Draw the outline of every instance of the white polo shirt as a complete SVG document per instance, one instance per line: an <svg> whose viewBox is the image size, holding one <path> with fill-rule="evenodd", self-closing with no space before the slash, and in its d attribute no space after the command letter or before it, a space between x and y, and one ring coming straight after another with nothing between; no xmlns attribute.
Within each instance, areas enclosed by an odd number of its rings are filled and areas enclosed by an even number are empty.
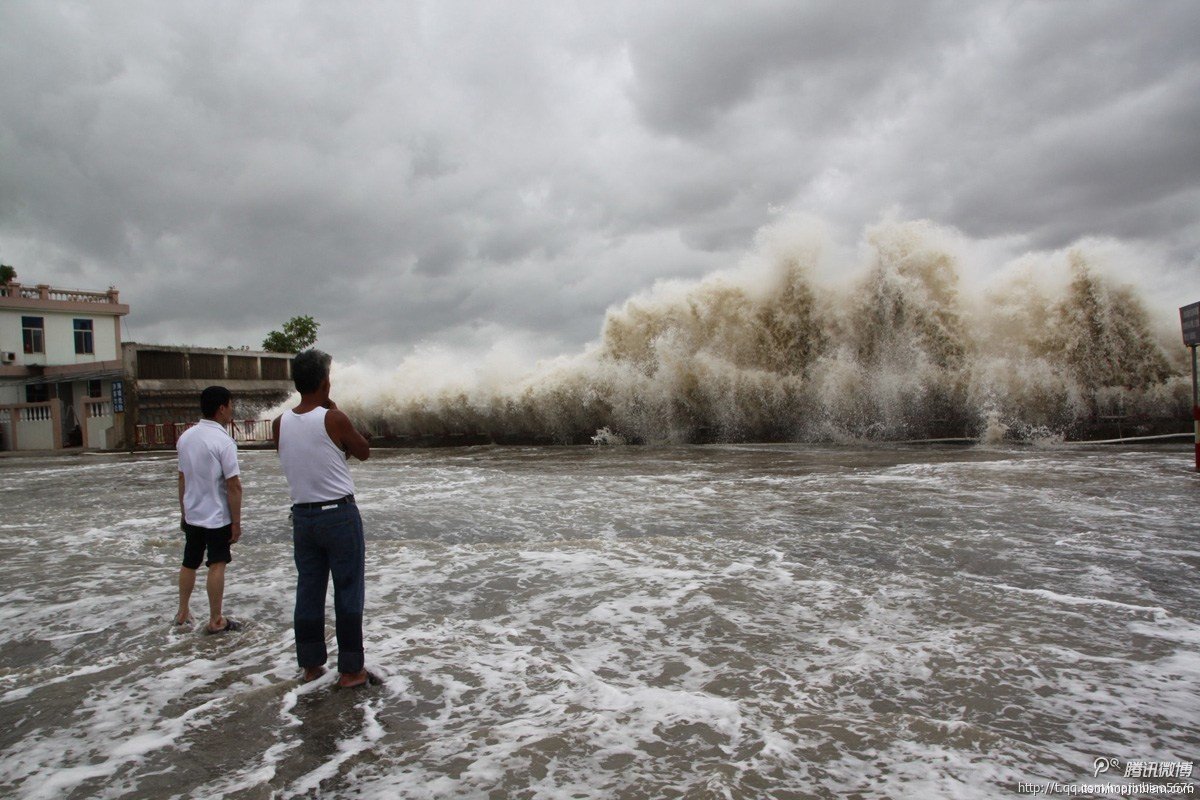
<svg viewBox="0 0 1200 800"><path fill-rule="evenodd" d="M184 476L184 518L187 523L206 528L220 528L231 523L226 481L240 474L236 443L223 426L213 420L204 419L183 433L177 441L179 470Z"/></svg>

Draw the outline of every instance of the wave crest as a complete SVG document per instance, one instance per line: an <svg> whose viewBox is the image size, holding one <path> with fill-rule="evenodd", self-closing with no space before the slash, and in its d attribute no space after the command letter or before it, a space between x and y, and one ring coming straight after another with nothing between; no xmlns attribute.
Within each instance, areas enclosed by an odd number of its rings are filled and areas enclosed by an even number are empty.
<svg viewBox="0 0 1200 800"><path fill-rule="evenodd" d="M767 270L742 269L710 277L692 285L666 285L608 311L598 343L580 355L543 366L504 385L476 383L426 393L417 388L398 393L358 386L358 400L342 404L384 435L407 441L588 442L601 430L629 442L773 441L966 437L989 441L1106 434L1115 424L1122 435L1182 430L1189 420L1190 388L1182 375L1182 350L1171 363L1163 327L1158 329L1134 289L1113 282L1092 264L1083 245L1064 253L1029 257L1022 267L982 292L964 292L953 234L925 221L879 224L866 232L867 264L857 277L818 281L814 276L826 265L823 244L810 236L789 247L772 247Z"/></svg>

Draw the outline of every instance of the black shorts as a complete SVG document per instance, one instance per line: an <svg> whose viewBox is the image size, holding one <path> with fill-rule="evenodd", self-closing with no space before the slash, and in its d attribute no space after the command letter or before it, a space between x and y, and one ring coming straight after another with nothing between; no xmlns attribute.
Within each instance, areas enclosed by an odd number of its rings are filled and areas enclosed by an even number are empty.
<svg viewBox="0 0 1200 800"><path fill-rule="evenodd" d="M232 560L230 547L233 527L229 525L214 529L191 525L185 522L181 525L186 536L182 566L191 569L198 569L203 558L206 548L208 555L206 566L210 566L215 563L227 563Z"/></svg>

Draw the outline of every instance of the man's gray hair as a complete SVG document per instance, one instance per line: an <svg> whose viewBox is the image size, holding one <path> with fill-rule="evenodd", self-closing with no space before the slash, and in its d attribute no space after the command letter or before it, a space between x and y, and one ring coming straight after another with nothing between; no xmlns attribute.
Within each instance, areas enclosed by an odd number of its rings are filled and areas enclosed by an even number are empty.
<svg viewBox="0 0 1200 800"><path fill-rule="evenodd" d="M292 359L292 372L293 380L296 390L302 394L309 394L318 390L325 379L329 377L332 358L329 354L317 349L311 349L300 352Z"/></svg>

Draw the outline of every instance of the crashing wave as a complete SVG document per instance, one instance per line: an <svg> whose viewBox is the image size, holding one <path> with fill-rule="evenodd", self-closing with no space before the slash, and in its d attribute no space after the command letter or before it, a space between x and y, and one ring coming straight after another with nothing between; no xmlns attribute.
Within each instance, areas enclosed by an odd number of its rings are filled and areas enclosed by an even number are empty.
<svg viewBox="0 0 1200 800"><path fill-rule="evenodd" d="M384 435L424 441L458 431L489 442L585 442L611 438L634 442L834 441L967 437L984 441L1060 439L1104 431L1115 422L1128 435L1187 425L1191 400L1180 353L1171 358L1143 303L1131 288L1116 284L1091 262L1085 245L1060 254L1027 257L1024 266L983 292L964 292L953 235L927 222L883 223L868 230L866 269L839 283L814 277L828 259L818 241L766 249L767 268L734 270L688 286L666 285L608 311L598 343L574 358L560 360L502 385L464 385L429 393L359 386L356 398L342 404Z"/></svg>

